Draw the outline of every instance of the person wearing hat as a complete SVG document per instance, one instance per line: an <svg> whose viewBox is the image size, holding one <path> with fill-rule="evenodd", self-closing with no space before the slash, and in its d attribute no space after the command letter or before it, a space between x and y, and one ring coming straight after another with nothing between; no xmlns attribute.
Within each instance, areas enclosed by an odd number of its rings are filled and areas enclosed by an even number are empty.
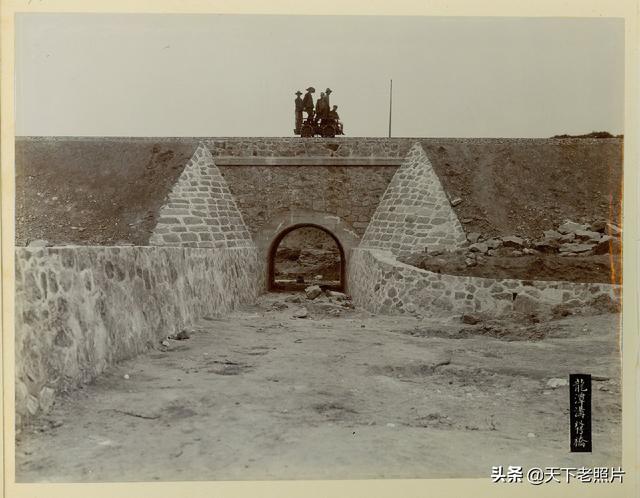
<svg viewBox="0 0 640 498"><path fill-rule="evenodd" d="M308 120L313 121L314 109L313 96L311 95L315 92L315 88L311 87L306 89L302 104L303 111L307 113Z"/></svg>
<svg viewBox="0 0 640 498"><path fill-rule="evenodd" d="M324 92L321 92L321 96L316 103L316 116L315 118L316 122L327 117L329 109L326 105L326 97Z"/></svg>
<svg viewBox="0 0 640 498"><path fill-rule="evenodd" d="M339 120L339 115L337 111L338 107L337 105L334 105L331 111L329 111L328 117L333 120L334 120L337 126L339 133L339 134L343 134L343 125Z"/></svg>
<svg viewBox="0 0 640 498"><path fill-rule="evenodd" d="M294 133L299 134L301 129L302 123L303 101L301 97L302 93L298 90L295 94L296 95L295 104L295 126Z"/></svg>
<svg viewBox="0 0 640 498"><path fill-rule="evenodd" d="M324 93L325 97L326 106L327 112L328 113L331 108L330 101L330 95L332 92L333 91L329 88L327 88Z"/></svg>

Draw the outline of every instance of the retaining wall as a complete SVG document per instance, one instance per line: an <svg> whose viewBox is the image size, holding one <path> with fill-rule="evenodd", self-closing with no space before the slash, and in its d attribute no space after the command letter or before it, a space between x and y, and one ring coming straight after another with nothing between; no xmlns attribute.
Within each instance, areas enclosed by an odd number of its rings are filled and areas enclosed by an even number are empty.
<svg viewBox="0 0 640 498"><path fill-rule="evenodd" d="M16 356L16 424L18 428L35 415L49 410L57 394L93 379L110 365L143 352L199 317L229 312L240 304L253 302L264 284L256 281L264 274L254 248L212 249L174 247L99 247L76 246L45 248L16 248L16 319L15 334Z"/></svg>
<svg viewBox="0 0 640 498"><path fill-rule="evenodd" d="M497 318L514 312L533 313L538 315L551 314L556 306L561 306L567 310L600 309L604 306L620 306L621 286L598 283L580 283L553 281L531 281L511 279L493 279L440 274L424 270L399 262L392 253L378 250L358 248L352 251L348 275L350 292L356 305L374 313L391 314L419 313L424 316L451 313L481 312Z"/></svg>

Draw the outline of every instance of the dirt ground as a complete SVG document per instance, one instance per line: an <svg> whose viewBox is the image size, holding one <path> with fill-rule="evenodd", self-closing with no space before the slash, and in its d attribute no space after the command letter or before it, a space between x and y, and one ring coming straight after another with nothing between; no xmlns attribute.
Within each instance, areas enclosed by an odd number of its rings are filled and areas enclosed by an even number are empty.
<svg viewBox="0 0 640 498"><path fill-rule="evenodd" d="M374 316L330 302L307 302L296 295L268 294L258 304L224 317L202 317L187 340L172 341L166 350L155 350L112 368L92 384L57 400L53 412L19 434L16 453L17 481L120 481L489 477L492 465L553 466L620 466L621 453L621 411L618 315L576 316L528 326L504 321L502 334L487 334L483 325L463 325L459 316L443 320ZM569 453L568 387L548 388L550 378L568 378L569 373L593 374L593 454ZM304 305L308 311L307 318L294 318Z"/></svg>
<svg viewBox="0 0 640 498"><path fill-rule="evenodd" d="M477 265L469 267L465 262L466 256L462 254L451 254L434 257L427 255L414 255L401 259L406 263L429 271L448 274L489 278L506 279L510 278L528 280L555 280L577 282L594 282L616 284L622 284L622 254L610 254L564 257L558 254L536 254L536 255L510 256L482 256Z"/></svg>

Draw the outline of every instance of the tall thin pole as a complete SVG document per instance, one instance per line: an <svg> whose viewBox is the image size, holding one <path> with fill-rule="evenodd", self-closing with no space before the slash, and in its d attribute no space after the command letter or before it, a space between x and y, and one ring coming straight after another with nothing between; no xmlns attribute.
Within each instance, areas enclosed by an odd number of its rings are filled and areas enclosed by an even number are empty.
<svg viewBox="0 0 640 498"><path fill-rule="evenodd" d="M391 133L392 115L392 78L390 81L390 95L389 114L389 127L388 136L391 137Z"/></svg>

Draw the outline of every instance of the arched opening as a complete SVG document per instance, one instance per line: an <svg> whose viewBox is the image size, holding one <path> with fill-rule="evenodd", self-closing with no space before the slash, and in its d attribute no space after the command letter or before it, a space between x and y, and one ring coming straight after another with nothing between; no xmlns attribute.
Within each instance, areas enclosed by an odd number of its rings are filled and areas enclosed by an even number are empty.
<svg viewBox="0 0 640 498"><path fill-rule="evenodd" d="M319 225L301 223L289 227L278 234L271 244L268 254L268 290L273 291L285 291L302 290L307 286L316 284L325 289L344 291L346 263L344 249L336 236L325 228Z"/></svg>

